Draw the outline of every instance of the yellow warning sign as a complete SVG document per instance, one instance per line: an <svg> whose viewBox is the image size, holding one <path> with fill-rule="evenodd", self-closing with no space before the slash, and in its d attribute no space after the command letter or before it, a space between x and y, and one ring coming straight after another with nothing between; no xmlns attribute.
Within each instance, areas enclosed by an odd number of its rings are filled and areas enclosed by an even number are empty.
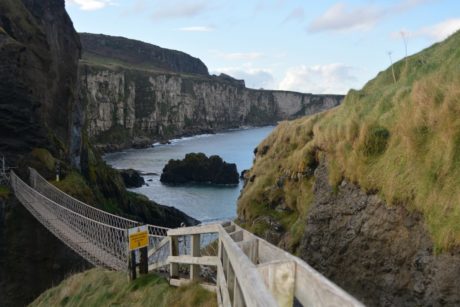
<svg viewBox="0 0 460 307"><path fill-rule="evenodd" d="M129 249L130 251L138 249L144 247L148 246L149 241L148 236L148 231L147 226L140 226L138 227L132 228L128 230L129 242Z"/></svg>

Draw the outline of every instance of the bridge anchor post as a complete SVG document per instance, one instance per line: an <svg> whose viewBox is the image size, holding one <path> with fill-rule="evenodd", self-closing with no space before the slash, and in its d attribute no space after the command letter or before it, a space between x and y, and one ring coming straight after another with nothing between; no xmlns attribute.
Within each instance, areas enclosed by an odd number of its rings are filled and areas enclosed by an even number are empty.
<svg viewBox="0 0 460 307"><path fill-rule="evenodd" d="M131 251L130 253L129 251L129 280L132 281L136 279L137 277L136 266L136 262L135 251Z"/></svg>
<svg viewBox="0 0 460 307"><path fill-rule="evenodd" d="M148 248L146 247L144 247L139 250L140 252L140 256L139 271L140 275L144 275L148 274Z"/></svg>

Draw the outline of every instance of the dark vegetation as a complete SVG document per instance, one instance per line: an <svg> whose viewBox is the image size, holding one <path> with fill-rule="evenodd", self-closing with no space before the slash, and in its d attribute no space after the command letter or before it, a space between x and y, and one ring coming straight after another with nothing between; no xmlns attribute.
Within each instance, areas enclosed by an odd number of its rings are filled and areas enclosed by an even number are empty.
<svg viewBox="0 0 460 307"><path fill-rule="evenodd" d="M139 172L133 169L126 169L122 170L119 170L125 185L128 188L135 188L140 187L145 184L145 180L144 179L140 174Z"/></svg>
<svg viewBox="0 0 460 307"><path fill-rule="evenodd" d="M171 159L164 168L160 178L160 182L173 184L196 183L227 184L239 184L239 176L237 171L236 164L223 161L221 157L215 155L208 157L202 153L188 153L183 160L175 160Z"/></svg>

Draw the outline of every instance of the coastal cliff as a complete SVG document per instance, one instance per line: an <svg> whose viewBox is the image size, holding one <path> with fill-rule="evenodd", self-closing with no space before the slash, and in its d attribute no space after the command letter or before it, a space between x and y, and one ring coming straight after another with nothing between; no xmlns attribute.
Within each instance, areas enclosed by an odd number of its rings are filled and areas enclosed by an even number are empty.
<svg viewBox="0 0 460 307"><path fill-rule="evenodd" d="M0 84L0 151L8 155L12 159L38 146L47 146L55 152L63 151L62 159L78 156L80 147L81 113L77 112L80 107L77 98L77 72L80 55L80 40L65 9L63 1L53 0L44 0L42 4L31 0L16 1L6 0L0 2Z"/></svg>
<svg viewBox="0 0 460 307"><path fill-rule="evenodd" d="M294 118L318 112L339 105L344 98L340 95L316 95L291 92L247 89L242 80L237 80L225 75L216 76L207 74L207 70L202 67L199 60L192 57L182 58L182 66L175 65L167 67L151 56L146 55L148 50L160 48L152 45L123 38L82 33L83 58L80 64L80 94L86 104L89 136L98 144L105 145L105 149L117 149L136 145L140 141L148 144L178 136L196 134L251 125L257 126L273 124L281 120ZM132 45L138 46L139 53L125 55L123 50Z"/></svg>
<svg viewBox="0 0 460 307"><path fill-rule="evenodd" d="M245 175L245 185L238 202L238 221L244 227L302 258L316 269L369 306L458 306L460 302L460 286L456 280L460 273L460 207L459 118L460 78L458 74L460 31L446 40L398 62L370 81L359 91L351 90L339 107L309 117L280 123L274 130L255 150L255 164Z"/></svg>

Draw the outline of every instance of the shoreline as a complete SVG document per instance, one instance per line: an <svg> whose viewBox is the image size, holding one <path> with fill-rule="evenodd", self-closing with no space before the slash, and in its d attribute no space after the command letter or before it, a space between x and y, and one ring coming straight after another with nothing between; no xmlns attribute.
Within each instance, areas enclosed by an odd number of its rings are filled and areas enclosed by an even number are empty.
<svg viewBox="0 0 460 307"><path fill-rule="evenodd" d="M191 133L186 133L173 136L170 138L160 139L156 138L150 139L146 137L135 137L127 143L121 144L98 144L96 143L92 146L101 152L102 156L107 154L121 152L125 150L136 149L142 149L151 148L159 146L170 145L182 140L192 138L203 136L203 137L217 134L221 133L225 133L235 131L239 131L257 128L261 128L265 127L274 126L275 127L279 122L263 125L258 126L246 125L238 127L212 130L203 130L200 132L195 134ZM138 140L136 143L136 139Z"/></svg>

